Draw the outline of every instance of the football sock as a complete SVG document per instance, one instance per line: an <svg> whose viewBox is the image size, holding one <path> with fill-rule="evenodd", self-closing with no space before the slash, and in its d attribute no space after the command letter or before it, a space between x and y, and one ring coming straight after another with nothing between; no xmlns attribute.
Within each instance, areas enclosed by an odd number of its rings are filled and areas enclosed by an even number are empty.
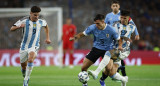
<svg viewBox="0 0 160 86"><path fill-rule="evenodd" d="M26 70L22 69L21 70L23 77L25 77Z"/></svg>
<svg viewBox="0 0 160 86"><path fill-rule="evenodd" d="M103 81L109 76L107 75L105 75L102 71L102 77L99 79Z"/></svg>
<svg viewBox="0 0 160 86"><path fill-rule="evenodd" d="M63 53L63 65L65 65L65 61L66 57L65 55L67 54Z"/></svg>
<svg viewBox="0 0 160 86"><path fill-rule="evenodd" d="M32 71L33 67L33 63L28 62L26 70L26 74L24 80L28 80Z"/></svg>
<svg viewBox="0 0 160 86"><path fill-rule="evenodd" d="M126 76L125 66L122 66L121 69L122 75L125 76Z"/></svg>
<svg viewBox="0 0 160 86"><path fill-rule="evenodd" d="M121 71L123 76L126 76L125 65L124 61L122 60L121 62L122 66L121 67Z"/></svg>
<svg viewBox="0 0 160 86"><path fill-rule="evenodd" d="M71 54L69 55L70 59L69 58L70 62L70 65L73 65L73 61L74 57L73 59L73 54Z"/></svg>
<svg viewBox="0 0 160 86"><path fill-rule="evenodd" d="M95 72L97 76L100 72L100 71L104 70L102 69L105 68L105 66L107 66L110 60L110 57L108 55L104 55L104 56L98 67L95 71Z"/></svg>
<svg viewBox="0 0 160 86"><path fill-rule="evenodd" d="M109 77L119 80L124 81L125 81L125 78L118 73L117 73L112 76Z"/></svg>

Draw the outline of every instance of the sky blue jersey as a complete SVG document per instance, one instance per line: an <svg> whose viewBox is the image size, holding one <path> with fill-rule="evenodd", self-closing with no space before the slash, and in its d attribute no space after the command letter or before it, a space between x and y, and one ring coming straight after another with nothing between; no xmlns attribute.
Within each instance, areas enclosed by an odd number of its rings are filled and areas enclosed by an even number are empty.
<svg viewBox="0 0 160 86"><path fill-rule="evenodd" d="M120 11L116 14L115 14L112 12L107 14L105 18L105 23L109 24L113 26L114 23L118 21L120 21ZM135 31L135 35L139 35L137 28L136 26ZM132 19L128 22L131 24L134 24L135 26L135 24Z"/></svg>
<svg viewBox="0 0 160 86"><path fill-rule="evenodd" d="M86 27L86 30L82 33L87 36L88 35L93 34L94 38L93 47L103 50L107 50L106 51L113 49L113 40L116 39L114 40L119 40L120 38L120 37L116 31L115 28L107 24L106 23L106 28L105 26L104 30L99 30L96 26L96 24L94 24L90 25L87 29Z"/></svg>

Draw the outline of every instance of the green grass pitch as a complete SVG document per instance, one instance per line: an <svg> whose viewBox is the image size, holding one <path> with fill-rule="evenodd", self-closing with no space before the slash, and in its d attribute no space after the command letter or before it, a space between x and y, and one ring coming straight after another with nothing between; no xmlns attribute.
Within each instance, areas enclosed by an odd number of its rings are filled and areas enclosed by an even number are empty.
<svg viewBox="0 0 160 86"><path fill-rule="evenodd" d="M33 71L32 72L29 84L29 86L81 86L83 85L79 82L77 77L79 72L80 72L80 66L76 66L72 69L67 68L69 67L64 68L60 68L55 66L51 66L47 67L42 66L40 67L34 67ZM126 66L126 68L127 74L129 78L129 83L128 81L127 86L160 86L160 65L148 66L150 65L145 65L141 66ZM19 67L0 67L0 86L22 86L23 82L23 78L20 70L22 69ZM121 86L121 83L119 82L115 82L110 79L110 77L108 77L106 81L106 86ZM96 80L93 80L91 76L90 79L88 83L89 86L100 86L99 81L99 79ZM89 68L93 70L96 69L96 66L93 66ZM99 77L100 79L101 74L100 73Z"/></svg>

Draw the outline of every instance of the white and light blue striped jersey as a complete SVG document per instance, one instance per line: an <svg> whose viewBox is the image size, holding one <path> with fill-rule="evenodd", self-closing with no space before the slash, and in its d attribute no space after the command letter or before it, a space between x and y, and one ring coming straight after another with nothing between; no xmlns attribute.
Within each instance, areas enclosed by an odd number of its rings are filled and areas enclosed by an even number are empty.
<svg viewBox="0 0 160 86"><path fill-rule="evenodd" d="M105 18L105 23L112 25L116 22L119 21L120 21L120 11L116 14L115 14L112 12L107 14ZM135 35L139 35L137 28L137 26L135 30ZM130 22L128 23L134 24L136 26L132 19L128 21Z"/></svg>
<svg viewBox="0 0 160 86"><path fill-rule="evenodd" d="M112 26L115 27L117 32L120 36L121 37L126 37L130 39L132 33L135 31L136 27L135 25L129 23L128 25L124 25L119 22L117 22ZM122 46L124 49L127 45L127 42L123 40L123 44ZM118 42L117 41L115 45L117 49L118 46Z"/></svg>
<svg viewBox="0 0 160 86"><path fill-rule="evenodd" d="M99 30L96 26L96 24L94 24L90 25L87 29L86 27L86 30L82 33L87 36L88 35L93 34L94 38L93 47L103 50L107 50L105 51L113 49L113 40L116 39L114 40L119 40L120 38L120 37L116 31L115 28L107 24L106 23L106 28L105 26L104 30Z"/></svg>
<svg viewBox="0 0 160 86"><path fill-rule="evenodd" d="M30 17L25 17L25 18L18 20L14 25L14 26L18 26L18 28L21 24L25 24L25 28L24 26L22 33L23 31L23 38L21 43L21 47L20 50L24 50L34 47L39 47L40 45L39 44L40 38L40 34L41 28L47 25L47 22L45 20L41 19L39 19L35 22L32 21L28 18Z"/></svg>

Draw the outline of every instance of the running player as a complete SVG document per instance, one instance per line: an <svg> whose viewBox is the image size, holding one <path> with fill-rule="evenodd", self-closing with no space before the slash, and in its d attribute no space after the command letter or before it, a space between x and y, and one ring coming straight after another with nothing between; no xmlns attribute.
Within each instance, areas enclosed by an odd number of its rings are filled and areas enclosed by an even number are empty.
<svg viewBox="0 0 160 86"><path fill-rule="evenodd" d="M19 20L12 26L10 30L13 31L17 30L18 29L22 29L23 34L23 38L21 44L19 54L20 52L20 56L21 70L24 78L23 82L23 86L28 86L28 82L30 78L30 75L33 69L33 62L36 57L40 44L39 45L40 34L41 28L44 28L45 30L46 36L46 40L44 41L48 44L50 44L51 43L49 35L49 29L46 21L42 19L38 19L41 11L41 8L37 6L32 6L30 12L30 16Z"/></svg>

